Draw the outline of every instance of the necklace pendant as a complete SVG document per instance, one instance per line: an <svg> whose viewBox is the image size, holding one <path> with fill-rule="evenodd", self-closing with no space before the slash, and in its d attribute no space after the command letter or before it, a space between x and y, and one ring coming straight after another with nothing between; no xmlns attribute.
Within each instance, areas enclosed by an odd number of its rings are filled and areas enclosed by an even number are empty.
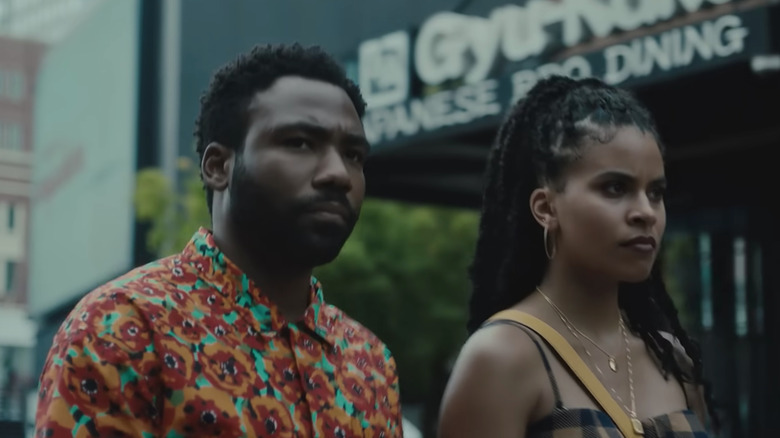
<svg viewBox="0 0 780 438"><path fill-rule="evenodd" d="M644 429L642 424L640 420L636 418L632 418L631 421L634 432L639 435L644 435Z"/></svg>
<svg viewBox="0 0 780 438"><path fill-rule="evenodd" d="M618 369L617 363L614 357L609 357L608 362L609 367L612 372L617 373Z"/></svg>

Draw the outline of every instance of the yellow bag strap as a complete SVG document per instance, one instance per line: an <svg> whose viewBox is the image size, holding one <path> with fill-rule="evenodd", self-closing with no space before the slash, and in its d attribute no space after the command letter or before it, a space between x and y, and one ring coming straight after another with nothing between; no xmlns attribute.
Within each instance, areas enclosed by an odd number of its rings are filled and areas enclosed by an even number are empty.
<svg viewBox="0 0 780 438"><path fill-rule="evenodd" d="M641 436L636 429L640 429L617 403L604 386L593 373L567 341L555 330L543 321L531 315L521 311L509 309L497 313L487 320L490 322L502 320L507 320L516 322L531 329L545 340L553 349L590 393L596 401L613 421L625 438L637 438Z"/></svg>

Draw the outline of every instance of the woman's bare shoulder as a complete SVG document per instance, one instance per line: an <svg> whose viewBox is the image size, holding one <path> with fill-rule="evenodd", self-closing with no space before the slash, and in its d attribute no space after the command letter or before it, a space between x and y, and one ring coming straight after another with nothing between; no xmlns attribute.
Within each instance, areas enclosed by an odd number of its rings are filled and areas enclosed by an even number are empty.
<svg viewBox="0 0 780 438"><path fill-rule="evenodd" d="M540 399L542 387L540 378L545 372L540 353L529 334L522 329L508 324L493 324L477 331L466 342L460 352L444 395L440 421L441 432L439 437L474 437L481 436L504 437L522 437L530 416Z"/></svg>

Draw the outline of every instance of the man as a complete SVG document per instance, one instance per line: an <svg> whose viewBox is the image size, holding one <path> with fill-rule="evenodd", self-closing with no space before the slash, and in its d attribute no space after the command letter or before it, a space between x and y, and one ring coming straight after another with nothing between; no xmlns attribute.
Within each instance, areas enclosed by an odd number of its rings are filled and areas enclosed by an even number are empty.
<svg viewBox="0 0 780 438"><path fill-rule="evenodd" d="M364 195L363 163L369 149L361 121L366 106L358 90L332 58L319 49L296 46L259 46L218 71L201 101L196 137L213 230L200 229L181 253L143 266L93 291L79 303L58 331L41 377L36 426L38 436L96 436L179 437L186 436L325 437L402 436L397 372L390 351L368 330L323 300L321 285L311 276L313 268L334 260L355 224Z"/></svg>

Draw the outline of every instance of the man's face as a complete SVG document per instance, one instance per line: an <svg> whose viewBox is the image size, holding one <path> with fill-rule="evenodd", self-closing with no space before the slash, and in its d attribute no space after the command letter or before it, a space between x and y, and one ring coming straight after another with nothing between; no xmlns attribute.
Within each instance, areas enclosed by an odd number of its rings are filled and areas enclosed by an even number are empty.
<svg viewBox="0 0 780 438"><path fill-rule="evenodd" d="M249 123L243 149L236 155L228 190L228 218L236 236L247 244L254 254L262 255L269 262L285 268L309 268L330 262L337 256L357 221L365 192L363 164L369 148L360 119L353 104L344 90L330 83L290 76L280 78L268 89L257 94L250 105Z"/></svg>

